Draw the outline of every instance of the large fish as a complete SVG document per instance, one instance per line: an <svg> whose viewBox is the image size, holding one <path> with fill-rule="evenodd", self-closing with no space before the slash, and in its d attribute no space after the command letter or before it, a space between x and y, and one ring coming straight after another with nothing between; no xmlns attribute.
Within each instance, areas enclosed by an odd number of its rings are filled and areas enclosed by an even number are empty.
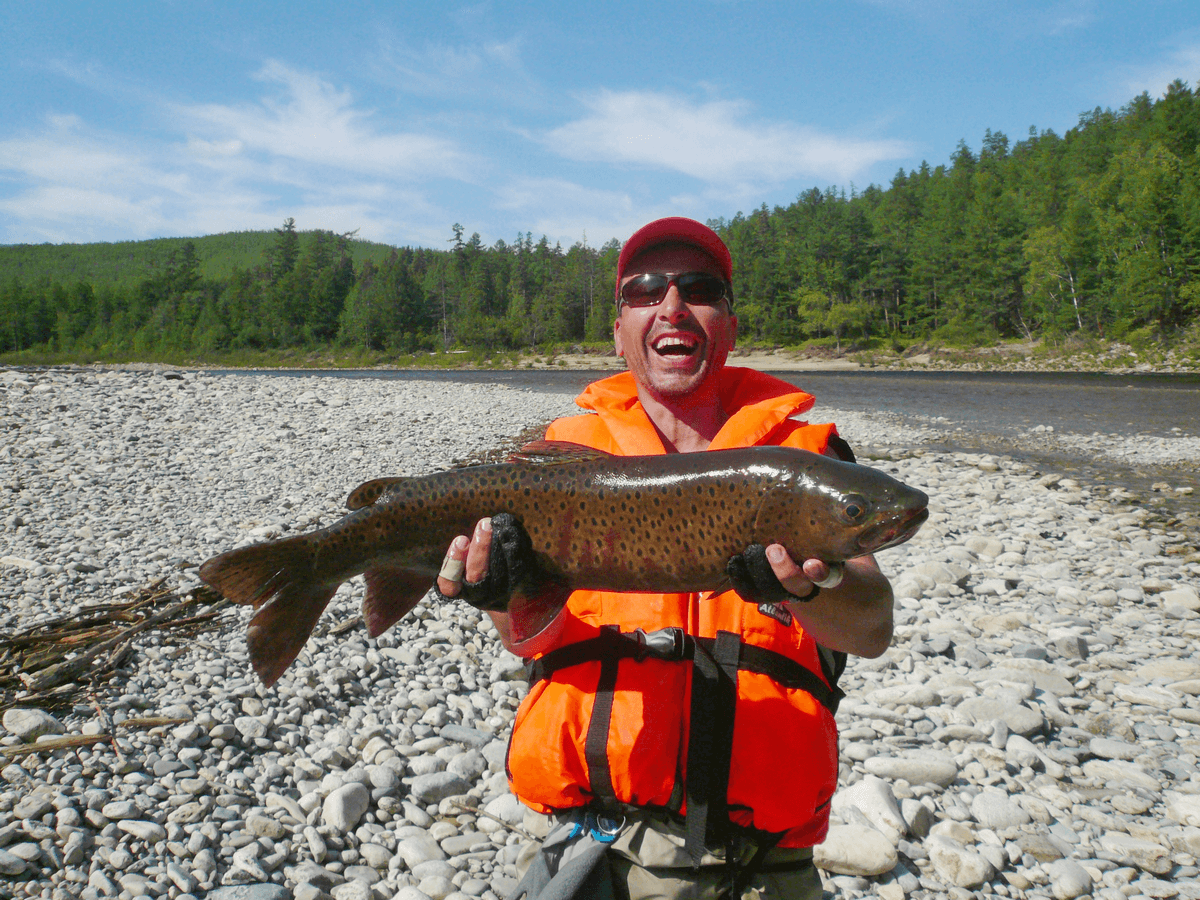
<svg viewBox="0 0 1200 900"><path fill-rule="evenodd" d="M329 527L295 537L234 549L206 561L199 576L231 601L256 607L247 631L251 662L264 682L271 685L295 659L339 585L355 575L365 574L364 619L369 635L378 635L412 609L430 588L452 537L469 533L479 518L507 511L521 521L530 536L543 578L538 596L514 598L509 607L514 641L534 635L561 609L571 589L590 589L629 592L680 592L728 589L727 561L751 544L782 543L794 558L839 562L908 541L927 517L927 495L875 469L792 448L766 447L624 458L566 442L536 442L504 463L456 469L419 477L378 479L358 487L347 501L353 512Z"/></svg>

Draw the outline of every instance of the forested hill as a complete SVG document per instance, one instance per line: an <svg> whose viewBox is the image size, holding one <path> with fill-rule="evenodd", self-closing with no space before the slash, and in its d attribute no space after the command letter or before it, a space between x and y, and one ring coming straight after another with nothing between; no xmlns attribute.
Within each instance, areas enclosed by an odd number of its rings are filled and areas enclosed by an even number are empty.
<svg viewBox="0 0 1200 900"><path fill-rule="evenodd" d="M126 288L135 287L146 278L169 267L173 256L179 258L188 243L192 243L200 277L207 280L226 280L238 270L256 268L266 260L276 240L272 231L227 233L194 238L169 238L111 243L0 245L0 284L14 279L31 282L47 279L64 284L84 282L94 285L108 284ZM368 258L379 264L395 249L383 244L353 240L348 245L356 267Z"/></svg>
<svg viewBox="0 0 1200 900"><path fill-rule="evenodd" d="M1178 80L1158 101L1143 94L1118 111L1095 109L1064 135L1033 130L1018 143L989 130L976 153L962 142L946 164L898 172L889 186L851 192L811 189L791 204L711 222L733 250L738 314L742 339L794 345L813 338L845 346L932 339L960 345L1070 333L1120 338L1135 330L1167 332L1196 323L1200 310L1200 95ZM298 233L290 219L276 232L122 244L0 247L0 352L52 351L120 358L278 348L335 346L396 353L439 348L514 349L609 336L617 245L560 247L528 234L487 247L456 224L447 250L385 248L323 231Z"/></svg>

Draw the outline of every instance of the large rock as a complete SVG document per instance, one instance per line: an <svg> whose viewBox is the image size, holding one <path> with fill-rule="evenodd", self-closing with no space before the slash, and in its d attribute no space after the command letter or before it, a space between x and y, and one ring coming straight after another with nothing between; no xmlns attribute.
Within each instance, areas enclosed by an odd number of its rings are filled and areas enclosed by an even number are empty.
<svg viewBox="0 0 1200 900"><path fill-rule="evenodd" d="M1003 790L989 789L983 791L972 800L970 809L975 821L987 828L1001 829L1023 825L1032 821L1029 813L1013 802Z"/></svg>
<svg viewBox="0 0 1200 900"><path fill-rule="evenodd" d="M907 833L907 826L889 784L882 779L868 774L857 783L836 792L832 803L833 812L844 821L849 820L848 809L855 809L862 813L870 823L894 845Z"/></svg>
<svg viewBox="0 0 1200 900"><path fill-rule="evenodd" d="M1101 846L1106 850L1121 857L1138 868L1159 875L1167 874L1174 866L1168 849L1157 843L1140 839L1121 833L1107 833L1101 839Z"/></svg>
<svg viewBox="0 0 1200 900"><path fill-rule="evenodd" d="M2 722L5 729L25 742L33 742L43 735L65 733L65 726L49 713L37 708L11 708L4 712Z"/></svg>
<svg viewBox="0 0 1200 900"><path fill-rule="evenodd" d="M443 771L418 776L413 779L410 787L410 791L414 799L423 804L435 804L448 797L466 793L471 788L471 783L459 775L447 771Z"/></svg>
<svg viewBox="0 0 1200 900"><path fill-rule="evenodd" d="M1050 881L1055 900L1071 900L1093 892L1093 879L1086 869L1073 859L1062 859L1049 864L1046 868Z"/></svg>
<svg viewBox="0 0 1200 900"><path fill-rule="evenodd" d="M282 885L263 883L220 887L205 894L205 900L290 900L291 892Z"/></svg>
<svg viewBox="0 0 1200 900"><path fill-rule="evenodd" d="M401 858L410 871L423 863L433 860L445 860L447 855L435 838L425 833L408 837L398 843L395 854Z"/></svg>
<svg viewBox="0 0 1200 900"><path fill-rule="evenodd" d="M1170 606L1179 606L1194 611L1200 612L1200 593L1190 585L1183 584L1178 587L1160 594L1159 599L1164 608Z"/></svg>
<svg viewBox="0 0 1200 900"><path fill-rule="evenodd" d="M884 778L894 779L902 779L914 785L935 784L941 787L946 787L958 777L958 767L949 754L932 751L912 751L897 757L876 756L866 760L863 765L868 773Z"/></svg>
<svg viewBox="0 0 1200 900"><path fill-rule="evenodd" d="M970 724L986 724L999 720L1003 721L1011 732L1027 738L1043 730L1045 723L1043 715L1023 705L985 696L979 696L965 699L955 708L955 712L967 718Z"/></svg>
<svg viewBox="0 0 1200 900"><path fill-rule="evenodd" d="M843 825L830 828L825 842L814 847L814 862L818 868L835 874L873 877L889 871L896 866L898 858L896 849L885 836L873 828L863 825Z"/></svg>
<svg viewBox="0 0 1200 900"><path fill-rule="evenodd" d="M979 887L991 880L996 874L995 868L983 855L968 849L958 842L946 837L931 836L925 843L926 850L938 876L956 887L971 889Z"/></svg>
<svg viewBox="0 0 1200 900"><path fill-rule="evenodd" d="M1082 767L1085 775L1098 780L1101 784L1110 785L1126 784L1158 793L1162 788L1160 780L1135 763L1116 760L1106 760L1096 759L1085 762Z"/></svg>
<svg viewBox="0 0 1200 900"><path fill-rule="evenodd" d="M1167 816L1178 823L1190 826L1200 826L1200 795L1171 792L1167 792L1164 797Z"/></svg>
<svg viewBox="0 0 1200 900"><path fill-rule="evenodd" d="M352 782L333 791L325 799L322 810L323 822L343 834L355 828L370 804L370 794L366 787L359 782Z"/></svg>

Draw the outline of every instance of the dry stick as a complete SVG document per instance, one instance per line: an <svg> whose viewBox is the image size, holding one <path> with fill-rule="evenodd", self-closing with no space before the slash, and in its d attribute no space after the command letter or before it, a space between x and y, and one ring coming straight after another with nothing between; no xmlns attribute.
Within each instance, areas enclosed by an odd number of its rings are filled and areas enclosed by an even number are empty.
<svg viewBox="0 0 1200 900"><path fill-rule="evenodd" d="M0 746L0 755L14 756L43 751L49 751L89 745L97 743L113 743L116 734L104 732L90 735L81 734L65 735L42 739L33 743ZM117 728L152 728L186 723L191 719L184 717L149 716L126 719L117 724Z"/></svg>
<svg viewBox="0 0 1200 900"><path fill-rule="evenodd" d="M118 759L119 763L125 763L125 758L117 742L113 727L111 718L106 711L100 704L94 686L89 691L89 697L101 720L105 730L110 734L109 741Z"/></svg>
<svg viewBox="0 0 1200 900"><path fill-rule="evenodd" d="M331 628L328 633L334 637L348 631L363 623L363 618L361 614L356 614L351 617L336 625Z"/></svg>
<svg viewBox="0 0 1200 900"><path fill-rule="evenodd" d="M93 735L67 735L41 740L37 742L0 747L0 755L12 757L42 751L49 751L90 745L98 743L112 743L114 736L108 733L98 733Z"/></svg>
<svg viewBox="0 0 1200 900"><path fill-rule="evenodd" d="M191 720L187 717L177 717L148 716L144 717L128 718L117 724L122 728L152 728L166 726L183 724Z"/></svg>

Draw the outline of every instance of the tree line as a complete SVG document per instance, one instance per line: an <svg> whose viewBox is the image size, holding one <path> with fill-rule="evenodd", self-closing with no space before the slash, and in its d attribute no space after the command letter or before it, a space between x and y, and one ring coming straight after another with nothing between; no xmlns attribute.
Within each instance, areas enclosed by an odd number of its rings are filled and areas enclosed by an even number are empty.
<svg viewBox="0 0 1200 900"><path fill-rule="evenodd" d="M815 339L841 346L930 339L966 345L1073 333L1120 338L1137 329L1168 331L1194 323L1200 310L1200 95L1178 80L1156 101L1144 93L1117 111L1095 108L1064 135L1032 129L1022 142L988 130L977 153L961 142L947 164L898 172L886 188L808 190L789 205L709 222L729 244L735 263L736 308L743 340L789 345ZM617 241L592 248L584 239L567 249L528 233L488 246L456 224L447 249L383 248L326 231L299 233L290 218L264 240L257 263L226 266L218 276L205 276L194 241L179 241L160 263L137 279L68 279L21 270L0 283L0 352L43 350L117 356L339 346L387 354L458 348L500 352L578 341L605 341L611 333ZM0 251L27 254L27 246Z"/></svg>

